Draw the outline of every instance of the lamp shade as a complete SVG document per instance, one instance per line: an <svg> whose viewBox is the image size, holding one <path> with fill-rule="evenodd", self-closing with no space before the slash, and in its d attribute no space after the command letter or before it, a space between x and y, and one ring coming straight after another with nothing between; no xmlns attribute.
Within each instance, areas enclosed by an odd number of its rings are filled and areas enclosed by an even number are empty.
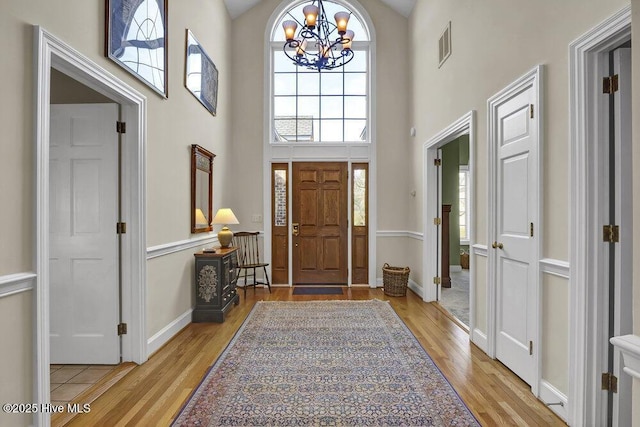
<svg viewBox="0 0 640 427"><path fill-rule="evenodd" d="M297 27L298 26L296 22L291 20L287 20L282 23L284 29L286 40L289 41L294 39L295 34Z"/></svg>
<svg viewBox="0 0 640 427"><path fill-rule="evenodd" d="M233 224L239 224L238 220L230 208L220 208L217 212L212 221L212 224L220 224L224 225Z"/></svg>
<svg viewBox="0 0 640 427"><path fill-rule="evenodd" d="M342 11L335 14L334 17L338 31L339 34L342 35L347 31L347 27L350 16L350 14L351 13Z"/></svg>
<svg viewBox="0 0 640 427"><path fill-rule="evenodd" d="M305 17L305 23L308 28L314 28L316 25L317 18L320 11L318 7L314 5L308 5L303 8L303 13Z"/></svg>
<svg viewBox="0 0 640 427"><path fill-rule="evenodd" d="M230 208L220 208L217 212L212 221L212 224L221 224L225 226L221 229L218 234L218 240L222 248L228 248L233 238L233 232L225 225L230 224L239 224L239 222L234 214Z"/></svg>
<svg viewBox="0 0 640 427"><path fill-rule="evenodd" d="M207 227L209 224L203 212L200 208L196 208L195 215L195 223L196 227L200 228L201 227Z"/></svg>

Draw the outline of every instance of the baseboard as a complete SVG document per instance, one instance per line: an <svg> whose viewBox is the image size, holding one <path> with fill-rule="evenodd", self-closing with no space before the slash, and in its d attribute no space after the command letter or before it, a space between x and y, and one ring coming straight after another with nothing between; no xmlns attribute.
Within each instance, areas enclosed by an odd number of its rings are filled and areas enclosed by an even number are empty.
<svg viewBox="0 0 640 427"><path fill-rule="evenodd" d="M148 339L147 346L147 358L149 357L158 350L179 332L185 327L191 323L193 309L189 309L165 327Z"/></svg>
<svg viewBox="0 0 640 427"><path fill-rule="evenodd" d="M410 279L409 278L408 284L408 288L410 289L422 298L424 298L423 295L423 287L414 281Z"/></svg>
<svg viewBox="0 0 640 427"><path fill-rule="evenodd" d="M471 335L471 341L479 348L483 351L483 352L488 353L488 342L486 334L479 330L476 327Z"/></svg>
<svg viewBox="0 0 640 427"><path fill-rule="evenodd" d="M540 380L539 397L542 402L546 404L548 408L566 422L567 420L567 406L568 400L566 395L561 392L555 387L545 380Z"/></svg>

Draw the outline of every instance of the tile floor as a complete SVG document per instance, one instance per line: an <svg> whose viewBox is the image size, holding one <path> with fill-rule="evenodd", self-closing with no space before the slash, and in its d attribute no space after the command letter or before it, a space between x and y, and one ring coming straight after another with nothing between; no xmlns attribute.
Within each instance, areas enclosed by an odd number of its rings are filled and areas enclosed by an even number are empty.
<svg viewBox="0 0 640 427"><path fill-rule="evenodd" d="M117 365L50 365L50 378L51 404L65 404L72 401L75 397L88 389L116 368Z"/></svg>

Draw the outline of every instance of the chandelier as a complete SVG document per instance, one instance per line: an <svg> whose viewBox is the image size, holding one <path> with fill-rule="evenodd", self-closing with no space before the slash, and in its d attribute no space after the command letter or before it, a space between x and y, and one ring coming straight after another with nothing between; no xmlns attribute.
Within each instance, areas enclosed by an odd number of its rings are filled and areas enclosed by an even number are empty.
<svg viewBox="0 0 640 427"><path fill-rule="evenodd" d="M351 13L343 11L334 14L335 24L327 19L322 0L312 0L312 3L303 8L304 23L294 20L287 20L282 23L285 33L286 41L283 47L284 52L296 65L318 71L332 69L343 66L353 59L354 55L352 48L352 43L355 33L346 29ZM300 30L296 33L299 26Z"/></svg>

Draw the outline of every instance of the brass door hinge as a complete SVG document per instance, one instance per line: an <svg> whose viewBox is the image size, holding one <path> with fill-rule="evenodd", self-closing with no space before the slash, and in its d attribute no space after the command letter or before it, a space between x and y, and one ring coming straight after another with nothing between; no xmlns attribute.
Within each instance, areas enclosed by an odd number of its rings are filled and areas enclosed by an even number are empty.
<svg viewBox="0 0 640 427"><path fill-rule="evenodd" d="M619 87L619 78L617 74L612 76L603 78L603 93L606 94L613 94L618 91Z"/></svg>
<svg viewBox="0 0 640 427"><path fill-rule="evenodd" d="M437 166L441 166L442 162L441 159L436 158L435 160L434 158L434 165Z"/></svg>
<svg viewBox="0 0 640 427"><path fill-rule="evenodd" d="M127 334L127 324L125 323L121 323L117 325L117 330L118 336L120 336L126 334Z"/></svg>
<svg viewBox="0 0 640 427"><path fill-rule="evenodd" d="M613 374L609 373L603 373L602 376L602 390L607 390L617 394L618 391L618 385L617 387L618 379Z"/></svg>
<svg viewBox="0 0 640 427"><path fill-rule="evenodd" d="M126 122L123 122L117 121L116 124L117 133L123 134L126 133Z"/></svg>
<svg viewBox="0 0 640 427"><path fill-rule="evenodd" d="M606 242L611 243L615 243L619 242L619 226L615 225L604 225L603 228L603 241Z"/></svg>
<svg viewBox="0 0 640 427"><path fill-rule="evenodd" d="M530 226L530 237L533 237L534 235L534 225L531 221Z"/></svg>
<svg viewBox="0 0 640 427"><path fill-rule="evenodd" d="M435 226L441 225L441 218L436 217L435 219L434 217L434 225L437 225Z"/></svg>
<svg viewBox="0 0 640 427"><path fill-rule="evenodd" d="M529 354L532 355L533 355L533 341L529 341Z"/></svg>
<svg viewBox="0 0 640 427"><path fill-rule="evenodd" d="M534 105L532 104L530 104L530 118L533 119L534 117Z"/></svg>
<svg viewBox="0 0 640 427"><path fill-rule="evenodd" d="M436 276L436 277L433 278L433 283L437 285L441 283L441 278Z"/></svg>
<svg viewBox="0 0 640 427"><path fill-rule="evenodd" d="M116 225L116 230L117 234L126 234L126 222L118 222Z"/></svg>

